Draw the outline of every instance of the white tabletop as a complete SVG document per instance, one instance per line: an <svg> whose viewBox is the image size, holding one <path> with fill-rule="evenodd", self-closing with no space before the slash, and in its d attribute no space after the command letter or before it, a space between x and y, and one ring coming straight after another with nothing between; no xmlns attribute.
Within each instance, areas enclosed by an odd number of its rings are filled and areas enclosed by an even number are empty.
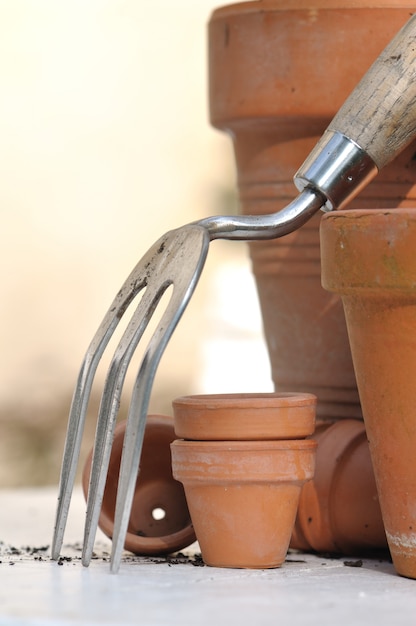
<svg viewBox="0 0 416 626"><path fill-rule="evenodd" d="M359 561L350 557L335 559L315 555L290 553L281 569L267 570L231 570L197 565L194 558L198 548L197 543L185 552L185 556L173 559L134 557L126 554L118 575L110 574L108 560L110 542L100 532L97 536L96 557L87 569L80 564L80 548L85 507L80 489L74 493L61 564L50 560L48 548L51 538L57 489L45 488L34 490L0 490L0 625L18 625L121 624L201 626L237 623L241 626L330 624L339 626L369 624L416 625L416 582L397 576L390 561L376 559Z"/></svg>

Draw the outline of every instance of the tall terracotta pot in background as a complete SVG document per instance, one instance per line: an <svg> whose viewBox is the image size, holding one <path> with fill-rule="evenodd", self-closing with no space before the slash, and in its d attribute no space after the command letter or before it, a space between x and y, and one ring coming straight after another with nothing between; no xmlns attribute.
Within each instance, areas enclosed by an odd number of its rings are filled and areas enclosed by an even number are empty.
<svg viewBox="0 0 416 626"><path fill-rule="evenodd" d="M416 579L416 405L415 401L416 357L416 209L342 211L324 216L321 226L322 258L322 282L324 287L342 297L362 407L386 534L394 565L398 573Z"/></svg>
<svg viewBox="0 0 416 626"><path fill-rule="evenodd" d="M390 39L408 19L410 9L414 9L414 0L369 0L365 2L330 0L265 0L225 6L214 11L209 24L209 82L211 123L233 137L242 213L263 214L275 212L292 200L296 193L291 179L347 96ZM320 214L299 230L279 240L250 243L250 249L259 296L275 388L279 391L311 392L318 397L317 421L362 417L342 307L338 295L325 292L321 286L319 235ZM413 159L414 148L410 147L356 198L355 205L366 208L416 205L414 182L416 163Z"/></svg>

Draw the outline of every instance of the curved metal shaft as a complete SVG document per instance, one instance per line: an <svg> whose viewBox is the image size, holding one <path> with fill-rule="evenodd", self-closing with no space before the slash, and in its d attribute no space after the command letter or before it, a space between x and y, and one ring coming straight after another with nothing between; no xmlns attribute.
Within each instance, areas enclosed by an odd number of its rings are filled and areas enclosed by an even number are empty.
<svg viewBox="0 0 416 626"><path fill-rule="evenodd" d="M211 240L219 239L240 240L251 240L272 239L283 236L297 229L310 219L325 204L326 198L320 193L308 188L303 191L296 199L280 211L270 215L246 216L214 216L203 219L195 223L207 230Z"/></svg>
<svg viewBox="0 0 416 626"><path fill-rule="evenodd" d="M278 212L266 215L234 216L217 216L205 218L196 223L208 230L211 241L220 238L234 240L255 240L272 239L283 236L299 228L305 223L320 209L327 211L342 207L350 201L376 176L378 169L374 162L363 149L341 132L326 131L320 141L294 177L295 184L301 193L289 204Z"/></svg>

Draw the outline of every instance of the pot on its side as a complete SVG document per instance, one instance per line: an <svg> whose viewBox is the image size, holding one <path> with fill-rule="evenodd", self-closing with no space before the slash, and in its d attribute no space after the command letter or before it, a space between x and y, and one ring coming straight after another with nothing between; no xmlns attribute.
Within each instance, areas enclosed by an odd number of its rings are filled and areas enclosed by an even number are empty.
<svg viewBox="0 0 416 626"><path fill-rule="evenodd" d="M387 543L381 513L365 428L361 420L346 420L319 426L314 435L314 440L318 443L314 479L303 486L301 491L298 513L291 542L291 548L309 551L328 552L353 555L366 554L371 551L387 550Z"/></svg>
<svg viewBox="0 0 416 626"><path fill-rule="evenodd" d="M189 513L183 488L172 476L170 444L175 438L172 418L164 415L147 415L139 473L136 483L131 513L125 543L125 549L139 555L159 555L171 553L189 546L196 539ZM99 527L111 539L114 528L115 507L122 450L126 426L126 422L120 422L116 427L99 523ZM92 450L84 466L82 481L85 496L87 497L92 457Z"/></svg>

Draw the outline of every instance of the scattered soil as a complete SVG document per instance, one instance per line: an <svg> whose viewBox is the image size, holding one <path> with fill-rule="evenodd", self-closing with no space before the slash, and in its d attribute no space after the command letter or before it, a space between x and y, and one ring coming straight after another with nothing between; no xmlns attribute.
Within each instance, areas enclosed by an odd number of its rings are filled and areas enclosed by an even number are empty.
<svg viewBox="0 0 416 626"><path fill-rule="evenodd" d="M0 565L14 565L19 562L31 560L39 562L50 562L50 545L16 547L0 541ZM205 566L201 553L194 553L188 554L181 552L164 556L140 556L125 552L121 562L139 565L165 564L169 567L176 565L189 565L195 567L201 567ZM72 565L81 565L82 542L70 544L66 544L63 548L64 555L60 556L56 562L57 566ZM108 544L101 545L98 543L91 560L107 562L111 559L108 549ZM285 562L287 565L308 562L301 558L303 554L296 552L290 552ZM355 559L353 560L343 560L343 565L347 567L359 568L363 567L363 559ZM328 565L324 559L333 560L342 559L341 555L320 553L316 555L323 559L322 566ZM372 559L378 558L379 563L392 561L388 554L384 553L380 554L372 554Z"/></svg>
<svg viewBox="0 0 416 626"><path fill-rule="evenodd" d="M356 568L362 567L363 565L363 561L360 559L356 560L352 560L344 561L344 566Z"/></svg>
<svg viewBox="0 0 416 626"><path fill-rule="evenodd" d="M17 548L14 546L5 544L0 541L0 564L6 563L13 566L18 561L32 559L38 561L46 561L50 559L47 555L49 545L37 547L28 546Z"/></svg>
<svg viewBox="0 0 416 626"><path fill-rule="evenodd" d="M13 565L19 561L25 561L32 560L45 562L51 560L49 554L49 545L33 547L34 546L26 546L18 548L0 541L0 564L6 564ZM190 555L180 552L171 555L152 557L139 556L127 553L123 557L122 561L139 564L167 564L168 566L177 565L191 565L195 567L199 567L206 566L200 553ZM56 562L58 566L81 563L82 544L77 544L65 545L63 551L71 553L73 556L60 556ZM110 560L110 555L106 548L102 548L93 553L92 560L100 560L106 562Z"/></svg>

